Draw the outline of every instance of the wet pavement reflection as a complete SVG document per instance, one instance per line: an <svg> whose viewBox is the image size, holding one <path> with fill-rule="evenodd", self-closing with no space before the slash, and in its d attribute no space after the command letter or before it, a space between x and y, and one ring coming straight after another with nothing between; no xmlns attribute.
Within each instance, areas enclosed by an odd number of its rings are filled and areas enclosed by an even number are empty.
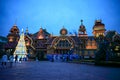
<svg viewBox="0 0 120 80"><path fill-rule="evenodd" d="M15 63L14 63L12 68L7 67L9 68L1 69L0 72L0 80L120 80L120 68L110 67L106 67L90 65L82 64L77 64L61 62L56 62L42 61L38 62L40 61L27 61L29 62Z"/></svg>

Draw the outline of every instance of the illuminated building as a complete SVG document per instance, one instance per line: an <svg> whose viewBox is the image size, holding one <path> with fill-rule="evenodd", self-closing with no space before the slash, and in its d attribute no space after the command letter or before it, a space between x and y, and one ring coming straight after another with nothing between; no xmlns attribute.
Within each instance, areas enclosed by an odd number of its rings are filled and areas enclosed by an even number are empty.
<svg viewBox="0 0 120 80"><path fill-rule="evenodd" d="M30 34L27 27L25 34L25 43L27 48L27 52L31 57L35 57L36 55L42 58L43 58L48 54L77 54L84 57L85 58L93 58L95 57L95 53L98 47L98 45L96 41L96 37L100 36L98 35L102 35L104 36L105 31L105 27L103 23L101 23L101 20L96 20L93 28L93 32L94 36L88 36L87 32L86 34L86 29L83 23L83 20L81 20L81 24L78 29L78 34L73 35L69 35L68 32L68 30L64 27L60 30L60 34L59 36L55 36L49 33L48 33L46 29L40 28L40 30L34 34ZM15 48L20 37L19 34L19 30L17 26L15 25L11 28L10 32L7 37L8 38L8 42L5 46L6 51L10 52L8 53L13 53L15 50Z"/></svg>

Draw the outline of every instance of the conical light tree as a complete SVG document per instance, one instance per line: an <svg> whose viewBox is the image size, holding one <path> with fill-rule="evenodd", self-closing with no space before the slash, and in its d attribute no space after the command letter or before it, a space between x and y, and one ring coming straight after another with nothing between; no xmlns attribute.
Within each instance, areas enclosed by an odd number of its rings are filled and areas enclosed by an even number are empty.
<svg viewBox="0 0 120 80"><path fill-rule="evenodd" d="M21 33L20 38L16 47L14 54L14 56L18 55L19 59L21 57L23 57L21 58L26 57L27 53L26 49L27 51L24 38L24 33L22 28L22 35Z"/></svg>

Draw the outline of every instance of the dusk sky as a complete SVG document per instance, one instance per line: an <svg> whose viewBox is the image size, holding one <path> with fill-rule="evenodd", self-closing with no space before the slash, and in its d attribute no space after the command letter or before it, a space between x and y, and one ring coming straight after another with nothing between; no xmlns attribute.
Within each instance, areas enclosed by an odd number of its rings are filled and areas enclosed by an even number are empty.
<svg viewBox="0 0 120 80"><path fill-rule="evenodd" d="M88 35L92 35L92 30L94 23L96 19L101 19L102 21L105 25L106 30L115 30L120 33L120 0L0 0L0 35L3 36L8 36L6 35L10 32L9 31L15 23L15 22L21 32L22 28L25 30L27 26L28 28L30 33L34 33L38 31L42 25L42 28L46 28L49 33L53 33L53 35L59 35L59 32L62 27L63 29L63 26L70 32L78 31L80 24L80 20L83 19L83 23L86 27L87 33Z"/></svg>

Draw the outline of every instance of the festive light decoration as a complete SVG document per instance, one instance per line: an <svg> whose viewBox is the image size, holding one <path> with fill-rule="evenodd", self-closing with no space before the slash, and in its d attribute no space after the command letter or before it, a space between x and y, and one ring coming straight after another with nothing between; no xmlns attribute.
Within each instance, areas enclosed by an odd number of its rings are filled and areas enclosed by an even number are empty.
<svg viewBox="0 0 120 80"><path fill-rule="evenodd" d="M26 57L27 53L27 51L25 50L27 50L25 45L24 34L23 30L22 29L22 34L21 35L18 43L15 50L14 54L15 55L13 56L18 55L18 57L23 57L21 58Z"/></svg>

